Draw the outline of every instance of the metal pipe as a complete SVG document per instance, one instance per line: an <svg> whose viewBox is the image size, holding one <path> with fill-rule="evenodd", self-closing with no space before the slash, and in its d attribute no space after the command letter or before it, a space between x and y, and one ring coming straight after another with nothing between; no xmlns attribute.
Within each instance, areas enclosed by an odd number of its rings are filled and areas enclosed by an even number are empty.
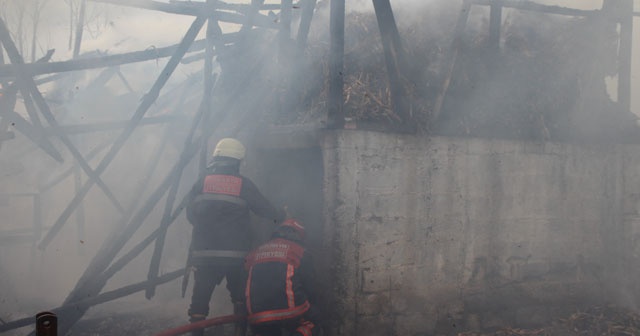
<svg viewBox="0 0 640 336"><path fill-rule="evenodd" d="M160 91L169 78L192 43L205 22L205 17L197 17L189 29L176 52L169 61L152 87L136 111L129 124L116 140L108 152L94 171L98 176L104 172L136 128L147 111L158 97ZM96 179L90 177L56 221L51 229L43 239L39 246L40 249L45 249L59 231L80 202L88 192L96 181Z"/></svg>

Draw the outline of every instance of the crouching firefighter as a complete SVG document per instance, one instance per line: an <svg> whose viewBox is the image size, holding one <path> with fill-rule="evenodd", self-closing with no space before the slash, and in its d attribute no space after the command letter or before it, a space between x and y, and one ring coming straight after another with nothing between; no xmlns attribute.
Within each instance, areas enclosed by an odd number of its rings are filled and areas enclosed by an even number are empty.
<svg viewBox="0 0 640 336"><path fill-rule="evenodd" d="M246 314L244 291L246 282L246 274L243 268L244 259L251 246L250 237L250 211L261 217L273 220L278 223L285 218L285 211L274 208L271 204L259 191L252 181L239 174L240 164L245 155L245 148L237 139L226 138L219 141L213 153L213 159L206 171L206 175L196 182L192 190L191 200L187 207L187 218L193 226L189 259L182 288L184 297L190 271L194 270L194 284L190 307L188 312L191 322L197 322L205 319L209 312L209 304L214 288L226 278L227 284L234 307L234 314ZM243 335L246 330L246 323L236 324L236 335ZM191 335L203 335L205 330L196 330Z"/></svg>
<svg viewBox="0 0 640 336"><path fill-rule="evenodd" d="M280 336L283 330L294 336L311 336L320 335L320 316L316 303L316 295L313 284L315 277L311 257L304 247L305 234L304 229L298 222L292 219L287 219L274 232L271 240L255 249L246 257L245 268L249 273L246 288L246 305L248 312L248 321L255 336Z"/></svg>

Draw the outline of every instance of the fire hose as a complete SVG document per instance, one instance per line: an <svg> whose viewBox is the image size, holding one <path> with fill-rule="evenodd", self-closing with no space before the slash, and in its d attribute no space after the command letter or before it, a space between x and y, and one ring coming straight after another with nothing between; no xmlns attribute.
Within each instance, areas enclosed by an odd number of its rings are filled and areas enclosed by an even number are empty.
<svg viewBox="0 0 640 336"><path fill-rule="evenodd" d="M191 331L205 328L214 326L221 325L238 322L243 320L247 317L239 315L225 315L227 316L222 316L192 323L171 329L163 331L154 335L155 336L172 336L181 335Z"/></svg>

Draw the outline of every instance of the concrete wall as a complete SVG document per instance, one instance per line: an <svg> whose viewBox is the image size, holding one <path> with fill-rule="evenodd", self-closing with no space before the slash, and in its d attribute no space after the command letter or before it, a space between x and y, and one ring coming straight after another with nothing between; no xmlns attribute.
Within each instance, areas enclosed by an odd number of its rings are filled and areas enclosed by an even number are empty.
<svg viewBox="0 0 640 336"><path fill-rule="evenodd" d="M635 299L622 290L630 286L629 267L640 254L640 146L589 146L396 135L362 131L338 131L327 133L322 143L325 172L325 246L331 269L331 335L410 335L453 334L462 328L483 329L516 323L522 326L543 323L577 306L621 298Z"/></svg>

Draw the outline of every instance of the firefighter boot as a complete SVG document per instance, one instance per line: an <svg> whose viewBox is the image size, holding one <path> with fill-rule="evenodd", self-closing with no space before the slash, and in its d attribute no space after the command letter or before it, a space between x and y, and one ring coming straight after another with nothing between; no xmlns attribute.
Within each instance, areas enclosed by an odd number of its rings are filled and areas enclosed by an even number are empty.
<svg viewBox="0 0 640 336"><path fill-rule="evenodd" d="M235 302L234 305L234 315L240 316L244 319L235 323L235 327L234 336L245 336L247 332L247 324L245 319L244 318L247 315L245 303L243 302Z"/></svg>
<svg viewBox="0 0 640 336"><path fill-rule="evenodd" d="M191 313L189 322L192 323L193 323L205 320L206 316L201 314L192 314ZM204 336L204 329L199 329L191 331L191 336Z"/></svg>

